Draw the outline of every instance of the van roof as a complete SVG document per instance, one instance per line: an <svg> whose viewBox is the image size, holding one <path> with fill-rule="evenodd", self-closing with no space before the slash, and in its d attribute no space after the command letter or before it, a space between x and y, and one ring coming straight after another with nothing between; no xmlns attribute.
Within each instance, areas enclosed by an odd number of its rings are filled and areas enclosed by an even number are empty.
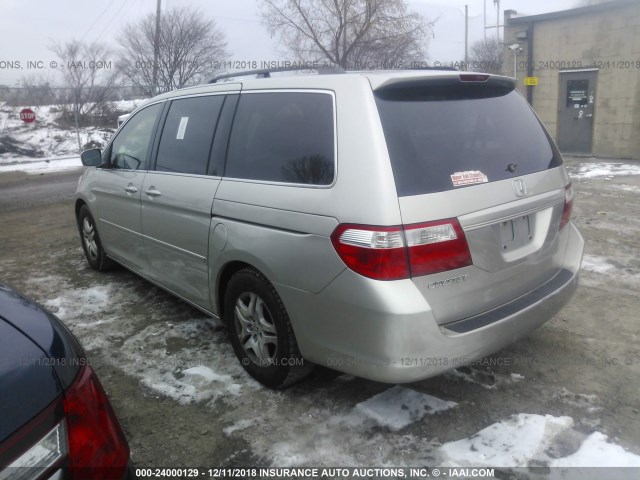
<svg viewBox="0 0 640 480"><path fill-rule="evenodd" d="M214 83L208 83L200 84L165 93L151 99L144 104L179 96L204 94L223 91L238 92L242 90L293 89L322 89L320 88L331 89L343 84L353 84L366 80L373 90L399 83L411 83L429 79L449 79L457 77L481 75L496 82L515 87L515 79L508 77L447 69L422 69L418 70L391 70L357 71L318 74L298 73L271 76L267 78L248 78L247 75L255 75L255 73L239 72L234 76L224 76Z"/></svg>

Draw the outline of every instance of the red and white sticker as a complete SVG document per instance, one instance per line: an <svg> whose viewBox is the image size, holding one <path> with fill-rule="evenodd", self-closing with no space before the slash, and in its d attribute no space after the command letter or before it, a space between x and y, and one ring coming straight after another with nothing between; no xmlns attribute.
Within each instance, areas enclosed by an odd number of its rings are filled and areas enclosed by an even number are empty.
<svg viewBox="0 0 640 480"><path fill-rule="evenodd" d="M466 171L462 172L456 172L451 175L451 179L454 187L464 186L468 185L484 183L488 183L488 178L485 174L480 171Z"/></svg>

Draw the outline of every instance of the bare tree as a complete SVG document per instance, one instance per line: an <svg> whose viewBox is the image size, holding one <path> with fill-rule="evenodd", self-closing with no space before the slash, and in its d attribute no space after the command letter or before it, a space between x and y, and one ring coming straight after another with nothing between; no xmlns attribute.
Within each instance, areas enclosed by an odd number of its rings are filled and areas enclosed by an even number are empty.
<svg viewBox="0 0 640 480"><path fill-rule="evenodd" d="M347 69L408 67L413 62L422 62L426 60L429 37L433 24L417 13L409 13L406 0L260 0L262 18L272 34L277 35L284 48L301 62L326 62Z"/></svg>
<svg viewBox="0 0 640 480"><path fill-rule="evenodd" d="M95 114L103 109L111 89L115 82L117 75L109 58L113 52L106 44L96 42L92 43L84 43L78 40L72 40L63 44L55 44L49 48L58 56L61 62L60 70L65 85L68 89L67 98L59 98L60 103L71 105L76 122L85 117Z"/></svg>
<svg viewBox="0 0 640 480"><path fill-rule="evenodd" d="M43 75L30 74L22 77L20 83L21 88L24 92L24 104L34 106L36 107L44 105L48 105L55 102L55 97L48 78Z"/></svg>
<svg viewBox="0 0 640 480"><path fill-rule="evenodd" d="M503 59L504 51L503 46L498 42L496 38L490 38L485 41L480 40L473 43L470 48L470 52L468 70L498 74L502 74L503 70Z"/></svg>
<svg viewBox="0 0 640 480"><path fill-rule="evenodd" d="M227 57L225 36L212 19L207 18L203 11L186 7L172 9L161 16L158 52L157 84L159 91L168 91L197 83L217 69L218 64ZM118 40L123 49L118 66L122 74L135 85L143 88L149 96L154 95L153 77L155 34L155 14L151 14L137 21L125 26Z"/></svg>

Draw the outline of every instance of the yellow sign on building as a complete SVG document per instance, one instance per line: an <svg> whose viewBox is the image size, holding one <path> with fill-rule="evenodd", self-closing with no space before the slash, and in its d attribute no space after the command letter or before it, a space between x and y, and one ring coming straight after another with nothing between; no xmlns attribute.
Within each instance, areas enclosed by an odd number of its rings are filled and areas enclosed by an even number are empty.
<svg viewBox="0 0 640 480"><path fill-rule="evenodd" d="M524 80L524 84L528 86L537 86L538 84L538 77L525 77Z"/></svg>

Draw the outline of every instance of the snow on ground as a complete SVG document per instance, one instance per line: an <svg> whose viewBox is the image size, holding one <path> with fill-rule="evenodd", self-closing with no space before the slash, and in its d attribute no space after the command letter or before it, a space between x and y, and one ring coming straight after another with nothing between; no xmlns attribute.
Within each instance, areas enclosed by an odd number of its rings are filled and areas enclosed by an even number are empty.
<svg viewBox="0 0 640 480"><path fill-rule="evenodd" d="M46 173L57 172L82 168L82 164L79 156L72 156L68 157L52 157L36 160L26 157L13 157L8 161L0 162L0 173L16 171L22 171L34 175Z"/></svg>
<svg viewBox="0 0 640 480"><path fill-rule="evenodd" d="M198 315L179 322L154 318L154 312L185 308L180 303L145 286L143 291L135 280L118 280L89 288L72 288L64 278L48 275L29 280L41 288L60 292L44 303L78 334L92 359L106 361L138 380L155 396L167 396L182 404L201 403L215 410L226 437L243 439L257 459L279 467L303 466L393 466L498 467L555 466L562 467L595 465L640 466L640 457L627 451L596 430L598 424L594 422L592 431L585 433L575 428L572 417L521 413L489 425L469 437L442 444L422 432L434 416L449 415L458 409L456 401L435 397L407 386L386 387L373 382L367 391L348 396L333 395L332 390L342 391L354 378L343 374L319 392L291 389L284 393L265 389L250 378L238 363L219 323ZM452 380L491 385L493 390L525 378L517 372L483 378L481 369L467 368L462 377L453 376ZM579 407L592 416L601 409L597 395L579 394L561 388L558 398L569 408ZM124 318L117 309L124 304L131 313ZM284 395L295 401L283 401ZM256 436L256 431L269 433Z"/></svg>
<svg viewBox="0 0 640 480"><path fill-rule="evenodd" d="M615 189L620 190L627 192L640 193L640 187L631 185L622 185L614 184L611 186Z"/></svg>
<svg viewBox="0 0 640 480"><path fill-rule="evenodd" d="M640 165L629 164L618 162L584 162L577 165L569 165L567 168L571 177L579 180L583 179L600 178L610 179L616 176L640 175Z"/></svg>
<svg viewBox="0 0 640 480"><path fill-rule="evenodd" d="M562 458L555 459L550 462L550 467L573 467L577 466L584 467L640 467L640 456L632 454L621 447L607 441L607 436L599 432L594 432L585 439L575 453Z"/></svg>
<svg viewBox="0 0 640 480"><path fill-rule="evenodd" d="M96 287L81 289L77 289L69 291L63 296L52 299L45 302L45 306L55 312L61 318L68 318L73 315L72 311L78 311L77 305L82 305L81 311L83 317L91 318L105 310L109 302L111 290L111 286L98 286ZM85 322L82 326L90 325Z"/></svg>
<svg viewBox="0 0 640 480"><path fill-rule="evenodd" d="M48 106L31 107L36 114L36 121L28 124L19 119L19 113L25 106L12 107L0 106L0 135L10 136L19 145L33 150L33 156L26 157L22 154L14 152L0 153L0 166L10 163L26 161L31 161L37 158L48 159L63 157L73 155L78 156L78 139L74 128L62 128L57 124L57 120L61 113L60 106L52 105ZM79 133L81 146L94 145L99 148L107 143L117 128L115 123L111 128L81 127ZM119 112L130 112L145 100L116 101L112 104Z"/></svg>
<svg viewBox="0 0 640 480"><path fill-rule="evenodd" d="M506 421L495 423L481 430L471 437L457 441L444 444L440 449L446 466L502 467L527 467L532 460L542 458L556 436L572 426L574 421L569 417L556 417L548 415L518 414Z"/></svg>
<svg viewBox="0 0 640 480"><path fill-rule="evenodd" d="M141 383L159 394L173 398L182 404L214 400L226 396L236 396L246 390L250 391L262 387L245 375L226 340L226 336L218 324L205 317L194 318L186 322L148 322L149 314L145 309L135 318L124 318L117 313L119 305L134 301L136 292L129 292L123 285L107 284L90 288L64 288L64 295L45 301L45 306L51 310L82 338L85 348L91 355L118 342L119 348L110 354L109 361L127 373L140 379ZM33 277L30 282L42 285L47 282L58 285L65 280L49 277ZM180 345L180 355L174 355L175 345ZM210 353L212 347L224 352ZM212 339L213 343L205 344L203 339ZM186 341L191 347L182 346Z"/></svg>
<svg viewBox="0 0 640 480"><path fill-rule="evenodd" d="M328 466L369 466L373 465L394 466L406 464L416 466L422 462L418 457L402 454L413 448L422 454L430 452L438 446L429 439L399 432L414 423L427 422L429 416L443 413L457 406L455 402L443 400L407 387L394 386L355 404L332 405L326 402L319 406L314 402L305 409L306 413L300 417L289 417L298 423L297 427L292 429L290 424L275 428L267 438L256 438L252 434L245 437L254 451L269 459L274 465L283 466L315 465ZM247 428L241 424L230 427L234 431ZM263 425L265 421L259 414L257 425Z"/></svg>
<svg viewBox="0 0 640 480"><path fill-rule="evenodd" d="M585 254L582 261L582 269L592 272L604 274L616 268L613 264L609 263L606 258L598 256Z"/></svg>
<svg viewBox="0 0 640 480"><path fill-rule="evenodd" d="M495 423L481 430L471 437L457 441L444 444L438 451L442 456L444 466L457 467L502 467L513 468L533 466L568 467L640 467L640 457L607 440L607 436L599 432L595 432L586 437L573 429L573 418L520 413L505 421ZM576 451L566 455L560 455L576 438L582 438Z"/></svg>
<svg viewBox="0 0 640 480"><path fill-rule="evenodd" d="M584 254L582 262L582 270L604 276L617 282L622 282L630 284L634 286L640 285L640 269L636 258L608 258L596 255ZM587 279L580 279L582 281L589 282Z"/></svg>
<svg viewBox="0 0 640 480"><path fill-rule="evenodd" d="M380 426L388 427L392 431L396 431L422 419L425 415L432 414L455 407L457 403L440 399L411 389L396 386L355 405L355 410L372 419Z"/></svg>
<svg viewBox="0 0 640 480"><path fill-rule="evenodd" d="M575 407L584 408L589 413L594 413L603 409L598 405L600 401L597 395L575 393L570 391L563 386L556 395L556 397L560 398L562 402Z"/></svg>

